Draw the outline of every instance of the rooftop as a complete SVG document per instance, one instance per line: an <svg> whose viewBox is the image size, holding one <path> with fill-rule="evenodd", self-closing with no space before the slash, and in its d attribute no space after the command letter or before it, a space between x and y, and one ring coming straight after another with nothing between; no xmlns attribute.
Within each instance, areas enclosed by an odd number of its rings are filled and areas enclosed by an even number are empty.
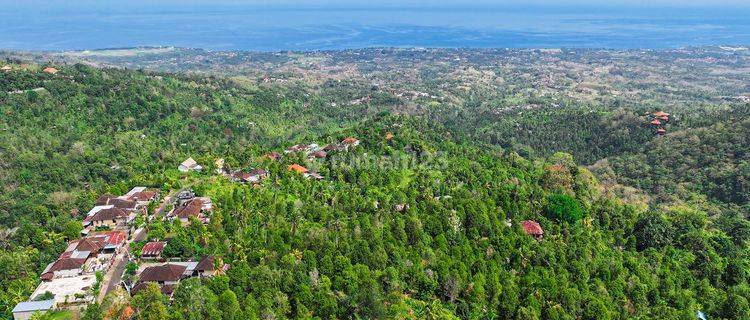
<svg viewBox="0 0 750 320"><path fill-rule="evenodd" d="M174 264L165 264L163 265L153 266L145 269L139 276L138 282L154 282L177 281L181 279L187 267L185 266Z"/></svg>
<svg viewBox="0 0 750 320"><path fill-rule="evenodd" d="M12 311L13 313L35 311L48 310L52 309L55 303L54 298L49 300L35 301L30 301L20 302L14 307Z"/></svg>
<svg viewBox="0 0 750 320"><path fill-rule="evenodd" d="M149 242L145 244L141 251L141 255L151 256L155 255L159 255L163 250L166 245L166 242L160 241L156 241L158 242Z"/></svg>
<svg viewBox="0 0 750 320"><path fill-rule="evenodd" d="M526 220L522 221L522 227L525 233L536 236L543 235L544 232L542 228L538 222L531 220Z"/></svg>
<svg viewBox="0 0 750 320"><path fill-rule="evenodd" d="M31 300L48 291L55 295L54 302L61 303L65 303L67 297L68 302L74 302L76 294L83 294L89 297L90 289L96 280L94 275L79 275L81 276L57 278L41 282L34 292L31 296Z"/></svg>

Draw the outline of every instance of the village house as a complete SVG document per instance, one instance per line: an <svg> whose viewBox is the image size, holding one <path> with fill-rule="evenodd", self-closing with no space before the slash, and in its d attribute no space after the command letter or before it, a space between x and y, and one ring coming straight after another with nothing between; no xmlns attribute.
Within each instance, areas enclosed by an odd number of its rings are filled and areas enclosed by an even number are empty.
<svg viewBox="0 0 750 320"><path fill-rule="evenodd" d="M288 148L283 152L286 153L293 153L305 151L308 149L308 145L302 144L298 144Z"/></svg>
<svg viewBox="0 0 750 320"><path fill-rule="evenodd" d="M106 269L109 265L113 254L124 245L126 236L125 232L119 231L110 231L108 232L98 233L81 239L70 242L64 251L55 262L50 263L41 274L41 279L45 281L51 281L51 279L77 276L87 272L90 273L101 270Z"/></svg>
<svg viewBox="0 0 750 320"><path fill-rule="evenodd" d="M341 141L341 144L344 150L348 150L350 148L358 146L360 143L361 142L357 139L352 137L347 137Z"/></svg>
<svg viewBox="0 0 750 320"><path fill-rule="evenodd" d="M40 277L44 281L50 281L55 278L62 278L78 276L82 274L84 270L84 266L89 256L90 252L86 251L78 251L71 253L70 257L58 259L47 266Z"/></svg>
<svg viewBox="0 0 750 320"><path fill-rule="evenodd" d="M130 199L130 196L124 196L102 195L97 199L96 203L97 207L102 206L112 206L116 208L122 209L129 212L137 210L139 207L138 201Z"/></svg>
<svg viewBox="0 0 750 320"><path fill-rule="evenodd" d="M543 236L544 232L542 228L538 222L531 220L525 220L521 222L521 224L522 228L525 233L532 236L533 237L537 240L541 240Z"/></svg>
<svg viewBox="0 0 750 320"><path fill-rule="evenodd" d="M263 169L255 169L249 172L237 171L231 175L233 181L243 183L260 183L263 179L267 178L269 174L267 170Z"/></svg>
<svg viewBox="0 0 750 320"><path fill-rule="evenodd" d="M321 150L325 152L330 152L337 151L339 150L338 146L337 146L333 144L328 144Z"/></svg>
<svg viewBox="0 0 750 320"><path fill-rule="evenodd" d="M43 69L44 74L45 73L54 75L58 73L58 70L56 68L52 67L47 67Z"/></svg>
<svg viewBox="0 0 750 320"><path fill-rule="evenodd" d="M321 150L317 151L316 151L309 154L309 159L311 160L318 159L322 159L327 157L327 153L325 151Z"/></svg>
<svg viewBox="0 0 750 320"><path fill-rule="evenodd" d="M662 111L657 111L652 114L653 116L658 118L659 117L668 117L671 115L667 113Z"/></svg>
<svg viewBox="0 0 750 320"><path fill-rule="evenodd" d="M167 243L163 241L152 241L154 242L149 242L145 244L141 250L141 259L160 259L163 251Z"/></svg>
<svg viewBox="0 0 750 320"><path fill-rule="evenodd" d="M95 228L104 227L112 229L125 226L129 221L129 214L125 210L115 207L110 208L106 208L98 211L91 216L87 216L84 220L84 225L90 225Z"/></svg>
<svg viewBox="0 0 750 320"><path fill-rule="evenodd" d="M179 192L176 196L178 200L178 204L182 204L186 202L195 198L195 193L190 189L186 190L183 190Z"/></svg>
<svg viewBox="0 0 750 320"><path fill-rule="evenodd" d="M132 194L129 199L137 202L137 206L141 207L146 206L151 202L158 201L160 195L158 191L152 190L145 190L147 191L142 191Z"/></svg>
<svg viewBox="0 0 750 320"><path fill-rule="evenodd" d="M296 172L300 174L304 174L308 173L309 170L306 168L300 165L296 164L293 164L288 167L288 170Z"/></svg>
<svg viewBox="0 0 750 320"><path fill-rule="evenodd" d="M26 320L31 318L36 314L43 314L47 312L52 310L55 306L55 302L52 298L51 300L31 301L20 302L12 309L13 319L16 320Z"/></svg>
<svg viewBox="0 0 750 320"><path fill-rule="evenodd" d="M182 162L178 167L178 170L181 172L198 171L199 173L202 169L202 166L198 165L196 161L191 157Z"/></svg>
<svg viewBox="0 0 750 320"><path fill-rule="evenodd" d="M94 298L91 293L91 288L97 280L95 274L85 274L76 276L58 278L42 281L31 295L29 299L34 300L50 292L54 297L53 299L57 307L62 307L70 305L83 304L93 302Z"/></svg>
<svg viewBox="0 0 750 320"><path fill-rule="evenodd" d="M95 239L99 238L103 239L103 246L100 252L110 254L114 253L124 245L127 237L126 233L122 231L107 231L89 236L89 238Z"/></svg>
<svg viewBox="0 0 750 320"><path fill-rule="evenodd" d="M211 255L208 255L201 258L201 259L193 269L192 276L203 277L210 277L222 274L228 270L229 266L228 264L223 264L218 268L216 267L217 263L215 256Z"/></svg>
<svg viewBox="0 0 750 320"><path fill-rule="evenodd" d="M195 198L175 207L166 217L171 220L179 219L183 225L188 225L190 217L196 218L203 223L207 223L211 220L205 213L211 210L212 206L209 198L202 197L200 198Z"/></svg>
<svg viewBox="0 0 750 320"><path fill-rule="evenodd" d="M185 271L187 267L177 264L167 263L167 264L148 267L140 273L137 283L130 291L133 296L139 291L145 287L147 283L155 283L159 285L165 295L170 296L173 292L176 285L184 276Z"/></svg>
<svg viewBox="0 0 750 320"><path fill-rule="evenodd" d="M12 71L12 67L10 65L6 65L1 68L0 69L1 70L5 72L9 72Z"/></svg>
<svg viewBox="0 0 750 320"><path fill-rule="evenodd" d="M122 196L117 198L121 200L132 201L136 201L136 207L143 207L147 206L150 202L159 200L159 192L156 190L149 190L145 187L133 187L129 192ZM130 206L130 202L122 202L124 206L126 203Z"/></svg>

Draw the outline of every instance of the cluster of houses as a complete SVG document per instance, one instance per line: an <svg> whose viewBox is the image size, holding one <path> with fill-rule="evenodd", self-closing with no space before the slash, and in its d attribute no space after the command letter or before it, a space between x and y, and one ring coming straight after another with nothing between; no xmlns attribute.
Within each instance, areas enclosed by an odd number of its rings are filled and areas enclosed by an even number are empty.
<svg viewBox="0 0 750 320"><path fill-rule="evenodd" d="M59 72L56 68L48 66L49 67L45 67L42 71L45 73L54 75L58 73ZM10 66L12 65L4 65L4 66L0 68L0 71L6 72L6 73L11 71L14 69Z"/></svg>
<svg viewBox="0 0 750 320"><path fill-rule="evenodd" d="M649 124L656 130L656 134L663 135L667 133L665 126L670 120L670 114L666 113L662 111L659 111L652 114L651 113L652 119Z"/></svg>
<svg viewBox="0 0 750 320"><path fill-rule="evenodd" d="M342 151L349 151L350 149L359 145L360 141L353 137L347 137L338 143L330 144L322 147L315 143L307 144L298 144L285 149L283 154L304 153L309 161L313 161L327 158L331 152ZM231 172L224 167L224 159L218 159L215 161L216 169L216 173L224 176L235 182L256 185L260 183L265 179L269 177L269 171L265 169L257 168L249 170L236 170ZM303 166L295 163L289 166L288 170L298 173L309 179L322 180L325 178L316 172L311 171ZM188 158L177 167L179 171L185 173L193 171L200 172L204 168L196 162L193 158ZM271 152L265 155L268 159L275 161L280 161L284 155L277 152ZM196 210L190 209L183 213L183 219L185 214L194 214ZM393 135L389 133L387 139L392 139Z"/></svg>
<svg viewBox="0 0 750 320"><path fill-rule="evenodd" d="M283 151L285 154L298 153L304 153L307 157L309 161L314 161L318 159L325 159L330 153L338 151L348 151L352 148L357 146L361 143L358 139L351 137L347 137L337 144L329 144L323 147L321 147L314 143L308 145L304 144L298 144L290 147ZM294 163L288 167L288 170L302 175L307 178L317 180L322 180L325 178L319 174L308 169L301 165ZM278 160L282 157L277 153L270 153L266 155L269 159Z"/></svg>
<svg viewBox="0 0 750 320"><path fill-rule="evenodd" d="M141 267L137 273L137 279L130 287L126 286L127 290L133 295L144 288L149 283L158 284L164 294L171 297L175 287L180 280L191 277L208 277L223 273L229 268L229 264L223 264L213 256L203 256L200 260L163 262L162 254L168 245L168 241L149 241L142 247L140 255ZM197 197L192 190L183 190L176 195L173 209L166 213L164 218L171 221L178 220L184 225L188 225L193 217L204 224L210 222L210 213L213 209L213 203L209 197Z"/></svg>
<svg viewBox="0 0 750 320"><path fill-rule="evenodd" d="M134 218L140 214L144 213L147 206L150 202L159 200L159 192L155 190L149 190L144 187L135 187L123 196L103 195L98 198L95 205L87 214L83 221L84 229L81 233L87 234L93 230L108 229L122 229L127 230Z"/></svg>
<svg viewBox="0 0 750 320"><path fill-rule="evenodd" d="M158 200L159 192L137 186L123 196L103 195L98 198L95 205L82 220L84 228L81 232L81 238L69 242L66 248L55 261L47 265L40 276L41 282L32 294L29 301L19 303L13 311L14 319L26 319L36 312L44 312L51 309L90 303L96 299L91 289L96 284L96 272L106 273L114 263L118 255L127 251L127 240L132 232L131 223L136 216L144 212L149 202Z"/></svg>
<svg viewBox="0 0 750 320"><path fill-rule="evenodd" d="M348 137L336 144L331 144L321 147L317 144L313 143L309 144L298 144L285 149L283 154L304 153L309 161L314 161L320 159L325 159L331 152L342 151L347 151L361 143L358 139L352 137ZM244 170L238 170L230 172L224 168L224 159L216 159L217 173L222 175L235 182L256 185L260 183L265 179L269 177L269 170L257 168L248 171ZM288 170L303 175L306 179L323 180L323 176L299 164L295 164L289 165ZM264 156L273 161L280 161L284 155L277 152L270 152ZM180 171L186 172L194 169L190 169L189 165L194 164L191 158L179 166Z"/></svg>

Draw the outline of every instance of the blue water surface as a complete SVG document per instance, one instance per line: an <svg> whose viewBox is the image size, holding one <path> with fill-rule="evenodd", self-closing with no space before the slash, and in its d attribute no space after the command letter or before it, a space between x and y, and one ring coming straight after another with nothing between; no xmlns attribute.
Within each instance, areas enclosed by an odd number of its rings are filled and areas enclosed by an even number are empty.
<svg viewBox="0 0 750 320"><path fill-rule="evenodd" d="M750 8L612 7L488 6L412 7L408 6L368 7L306 7L239 4L162 4L116 5L116 1L103 1L100 5L78 4L74 1L53 2L48 5L18 1L5 5L0 14L0 48L27 50L72 50L150 46L173 46L222 50L253 50L262 51L343 49L369 47L547 48L553 47L608 48L672 48L707 45L750 45Z"/></svg>

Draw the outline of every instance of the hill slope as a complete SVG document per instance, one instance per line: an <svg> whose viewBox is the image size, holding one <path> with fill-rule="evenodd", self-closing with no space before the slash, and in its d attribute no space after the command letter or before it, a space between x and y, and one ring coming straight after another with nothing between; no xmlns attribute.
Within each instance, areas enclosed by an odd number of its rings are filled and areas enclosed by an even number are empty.
<svg viewBox="0 0 750 320"><path fill-rule="evenodd" d="M2 153L0 209L3 225L19 229L8 232L0 256L0 263L6 271L0 277L0 307L4 317L16 302L26 298L42 270L80 230L70 209L87 210L101 192L120 193L137 184L169 191L190 185L198 193L212 198L217 208L210 224L185 227L156 220L146 224L151 238L170 234L169 257L189 258L212 253L233 266L224 277L182 281L170 303L158 292L147 290L124 302L134 309L136 319L167 319L171 313L183 318L247 319L260 318L436 318L571 319L692 318L699 309L714 319L735 319L750 316L748 277L750 225L745 220L726 214L711 220L700 208L677 206L650 212L601 194L594 175L575 164L569 155L557 153L548 158L529 159L474 141L426 118L380 114L361 121L358 116L279 97L284 93L265 89L251 91L227 80L168 76L137 72L65 66L55 77L31 69L2 80L2 92L40 86L44 92L0 94ZM178 173L175 166L189 155L206 165L223 156L231 168L268 168L271 177L258 187L235 184L209 171L185 176ZM361 146L317 161L293 153L274 163L261 155L298 143L330 143L348 136L359 137ZM301 163L325 177L322 181L308 180L286 170L291 163ZM544 238L538 241L525 233L520 221L536 219L544 230ZM114 303L88 308L86 316L100 319L105 312L123 312Z"/></svg>

